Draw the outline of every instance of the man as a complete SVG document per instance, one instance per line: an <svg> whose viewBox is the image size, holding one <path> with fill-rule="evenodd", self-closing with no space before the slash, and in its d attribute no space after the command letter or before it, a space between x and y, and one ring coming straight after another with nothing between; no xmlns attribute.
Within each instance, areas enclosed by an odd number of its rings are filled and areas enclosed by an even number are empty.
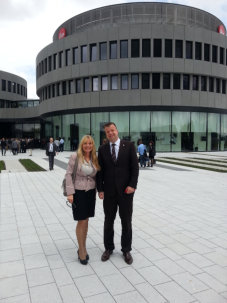
<svg viewBox="0 0 227 303"><path fill-rule="evenodd" d="M5 139L6 138L2 138L1 143L2 157L3 155L6 156L6 149L7 143Z"/></svg>
<svg viewBox="0 0 227 303"><path fill-rule="evenodd" d="M61 137L59 147L59 151L62 152L64 151L64 139L62 138Z"/></svg>
<svg viewBox="0 0 227 303"><path fill-rule="evenodd" d="M121 246L125 262L132 265L133 259L130 252L131 251L132 237L132 222L133 200L134 193L137 185L139 169L138 168L138 161L134 145L132 142L120 140L118 136L118 131L116 125L112 122L104 124L104 129L109 143L100 146L98 156L101 170L97 175L97 187L100 199L104 199L103 204L105 217L104 224L104 242L105 250L101 258L102 261L107 261L115 248L114 243L114 222L118 207L122 226Z"/></svg>
<svg viewBox="0 0 227 303"><path fill-rule="evenodd" d="M137 150L139 154L140 166L143 167L143 166L146 167L147 155L146 151L146 147L143 143L141 139L139 141L139 145L137 149Z"/></svg>
<svg viewBox="0 0 227 303"><path fill-rule="evenodd" d="M47 143L46 152L46 154L49 158L49 169L52 170L53 170L54 164L54 157L56 156L57 146L54 144L52 136L49 140L49 143Z"/></svg>

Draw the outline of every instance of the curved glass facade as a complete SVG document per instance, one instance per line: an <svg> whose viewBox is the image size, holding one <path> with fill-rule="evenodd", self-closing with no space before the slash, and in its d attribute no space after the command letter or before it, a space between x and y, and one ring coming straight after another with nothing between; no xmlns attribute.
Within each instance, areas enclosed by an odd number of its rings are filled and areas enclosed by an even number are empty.
<svg viewBox="0 0 227 303"><path fill-rule="evenodd" d="M42 122L42 136L47 138L53 134L56 137L65 137L65 150L71 150L75 149L78 143L85 134L91 134L94 138L97 149L105 137L103 127L103 123L111 121L117 124L120 138L132 141L137 145L137 140L141 138L146 146L151 139L155 144L157 152L163 152L214 151L222 151L227 150L227 114L199 112L163 111L122 111L120 112L108 112L65 114L44 118Z"/></svg>

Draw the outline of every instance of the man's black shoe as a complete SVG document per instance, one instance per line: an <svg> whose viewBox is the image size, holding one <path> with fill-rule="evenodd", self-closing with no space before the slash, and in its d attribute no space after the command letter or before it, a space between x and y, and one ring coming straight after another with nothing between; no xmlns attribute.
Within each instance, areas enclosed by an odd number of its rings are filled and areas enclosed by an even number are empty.
<svg viewBox="0 0 227 303"><path fill-rule="evenodd" d="M101 259L103 262L107 261L110 257L110 255L114 252L111 250L105 250L103 254L102 255Z"/></svg>
<svg viewBox="0 0 227 303"><path fill-rule="evenodd" d="M124 252L123 254L125 262L129 265L131 265L133 263L133 259L130 252Z"/></svg>

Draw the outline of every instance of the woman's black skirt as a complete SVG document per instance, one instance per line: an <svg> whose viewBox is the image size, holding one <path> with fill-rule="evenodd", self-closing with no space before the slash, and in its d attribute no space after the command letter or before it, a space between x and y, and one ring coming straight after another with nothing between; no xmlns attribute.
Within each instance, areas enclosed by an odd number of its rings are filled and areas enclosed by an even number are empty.
<svg viewBox="0 0 227 303"><path fill-rule="evenodd" d="M74 220L78 221L80 220L84 220L90 217L94 217L95 212L96 196L96 189L92 189L88 191L82 190L78 190L76 189L73 202L72 207L73 216Z"/></svg>

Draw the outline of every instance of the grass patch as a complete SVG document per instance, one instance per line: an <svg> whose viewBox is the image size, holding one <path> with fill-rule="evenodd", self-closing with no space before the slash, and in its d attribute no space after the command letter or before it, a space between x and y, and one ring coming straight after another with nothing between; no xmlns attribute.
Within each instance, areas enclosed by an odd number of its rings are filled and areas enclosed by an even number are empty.
<svg viewBox="0 0 227 303"><path fill-rule="evenodd" d="M225 161L225 165L220 163L221 162L217 163L213 163L212 164L213 160L208 160L210 161L200 158L183 158L169 157L165 157L165 158L170 160L179 161L188 162L194 164L198 164L211 165L211 166L227 168L226 162Z"/></svg>
<svg viewBox="0 0 227 303"><path fill-rule="evenodd" d="M5 164L5 162L4 161L0 161L0 174L1 172L1 171L6 169Z"/></svg>
<svg viewBox="0 0 227 303"><path fill-rule="evenodd" d="M31 160L29 159L19 159L20 163L24 166L27 171L32 172L43 171L47 171L41 167L37 164Z"/></svg>
<svg viewBox="0 0 227 303"><path fill-rule="evenodd" d="M190 167L200 169L211 171L225 173L227 173L227 170L222 170L214 168L209 167L205 167L193 164L189 164L180 162L180 161L178 162L174 160L174 162L167 159L167 160L163 158L161 159L156 159L156 161L166 163L177 165L188 167Z"/></svg>

